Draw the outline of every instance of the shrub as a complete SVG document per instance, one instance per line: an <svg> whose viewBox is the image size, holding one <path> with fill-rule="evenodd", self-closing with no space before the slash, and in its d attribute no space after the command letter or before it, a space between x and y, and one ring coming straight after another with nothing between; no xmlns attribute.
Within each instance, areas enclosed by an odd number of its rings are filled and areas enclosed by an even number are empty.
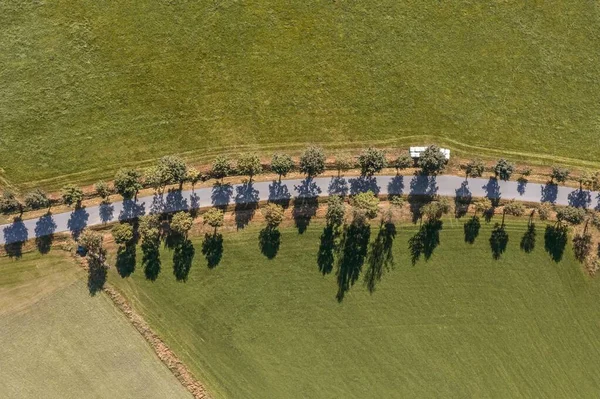
<svg viewBox="0 0 600 399"><path fill-rule="evenodd" d="M354 157L350 155L346 154L341 154L343 155L338 155L335 160L335 167L338 172L338 175L340 175L344 172L353 168L356 164Z"/></svg>
<svg viewBox="0 0 600 399"><path fill-rule="evenodd" d="M393 165L397 172L411 167L415 164L412 158L409 154L404 154L399 156L394 160Z"/></svg>
<svg viewBox="0 0 600 399"><path fill-rule="evenodd" d="M0 198L0 212L6 214L14 212L21 209L21 205L13 192L9 190L5 190Z"/></svg>
<svg viewBox="0 0 600 399"><path fill-rule="evenodd" d="M354 207L362 213L363 213L365 217L371 219L376 217L378 212L379 199L376 197L372 191L366 191L368 192L356 194L353 198L352 203Z"/></svg>
<svg viewBox="0 0 600 399"><path fill-rule="evenodd" d="M481 177L485 169L485 165L484 164L481 160L475 159L468 162L465 169L466 175L467 177L476 178Z"/></svg>
<svg viewBox="0 0 600 399"><path fill-rule="evenodd" d="M552 168L551 177L551 182L557 181L557 182L561 183L566 181L570 173L568 169L560 167L554 167Z"/></svg>
<svg viewBox="0 0 600 399"><path fill-rule="evenodd" d="M26 206L31 209L35 209L46 208L50 206L50 201L48 197L45 192L40 189L36 189L26 195L24 201Z"/></svg>
<svg viewBox="0 0 600 399"><path fill-rule="evenodd" d="M506 181L509 180L514 170L514 164L511 163L504 159L499 159L494 169L495 175L496 177Z"/></svg>
<svg viewBox="0 0 600 399"><path fill-rule="evenodd" d="M552 204L545 202L538 205L537 208L538 213L540 220L544 221L549 219L550 215L553 210Z"/></svg>
<svg viewBox="0 0 600 399"><path fill-rule="evenodd" d="M344 202L341 196L334 195L328 198L328 205L326 215L326 221L329 226L337 227L344 223L345 215L345 207Z"/></svg>
<svg viewBox="0 0 600 399"><path fill-rule="evenodd" d="M557 219L559 223L566 222L573 225L581 224L584 220L585 216L585 210L581 208L577 208L570 206L565 207L556 209Z"/></svg>
<svg viewBox="0 0 600 399"><path fill-rule="evenodd" d="M107 200L111 194L112 191L107 183L103 181L100 181L95 184L95 190L96 194L102 198L103 200Z"/></svg>

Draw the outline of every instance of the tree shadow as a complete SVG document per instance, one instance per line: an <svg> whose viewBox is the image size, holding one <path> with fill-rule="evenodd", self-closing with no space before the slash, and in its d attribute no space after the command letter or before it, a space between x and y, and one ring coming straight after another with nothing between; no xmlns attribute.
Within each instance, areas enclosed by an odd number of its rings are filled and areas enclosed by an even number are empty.
<svg viewBox="0 0 600 399"><path fill-rule="evenodd" d="M497 179L493 177L490 177L486 185L482 186L486 193L485 197L489 199L494 207L498 206L501 196L500 187Z"/></svg>
<svg viewBox="0 0 600 399"><path fill-rule="evenodd" d="M269 202L273 202L279 204L286 209L289 205L291 198L291 194L286 184L282 184L281 181L273 181L269 186Z"/></svg>
<svg viewBox="0 0 600 399"><path fill-rule="evenodd" d="M128 277L134 272L136 264L136 247L134 243L129 243L124 246L120 246L118 249L116 263L116 268L119 275L123 278Z"/></svg>
<svg viewBox="0 0 600 399"><path fill-rule="evenodd" d="M233 196L233 185L221 183L216 181L212 188L211 199L212 205L218 208L223 209L228 207Z"/></svg>
<svg viewBox="0 0 600 399"><path fill-rule="evenodd" d="M6 226L3 230L4 238L5 240L4 249L9 257L18 259L22 257L22 250L24 243L28 238L28 231L25 225L20 217L15 217L10 225Z"/></svg>
<svg viewBox="0 0 600 399"><path fill-rule="evenodd" d="M569 193L568 197L568 201L569 205L574 207L581 208L588 208L591 204L592 199L591 194L588 190L577 189Z"/></svg>
<svg viewBox="0 0 600 399"><path fill-rule="evenodd" d="M462 217L467 214L469 206L472 200L472 194L468 186L468 181L461 182L461 187L455 190L455 217L458 218Z"/></svg>
<svg viewBox="0 0 600 399"><path fill-rule="evenodd" d="M527 253L531 253L535 249L536 239L536 227L534 223L529 223L528 227L521 240L520 245L521 250Z"/></svg>
<svg viewBox="0 0 600 399"><path fill-rule="evenodd" d="M359 176L361 177L353 178L349 179L350 187L350 194L353 195L370 191L377 195L379 194L380 188L377 183L377 179L373 176Z"/></svg>
<svg viewBox="0 0 600 399"><path fill-rule="evenodd" d="M193 192L190 196L190 204L189 211L192 217L194 218L198 216L198 212L200 207L200 198L196 192Z"/></svg>
<svg viewBox="0 0 600 399"><path fill-rule="evenodd" d="M260 231L259 236L259 246L261 253L269 259L275 258L278 252L280 247L281 235L277 228L265 227Z"/></svg>
<svg viewBox="0 0 600 399"><path fill-rule="evenodd" d="M164 212L170 212L185 211L189 210L189 205L187 199L183 197L181 190L175 189L169 189L167 195L165 199L164 208Z"/></svg>
<svg viewBox="0 0 600 399"><path fill-rule="evenodd" d="M509 238L504 226L498 223L496 223L493 230L489 240L493 258L494 260L498 260L501 256L506 250L508 244Z"/></svg>
<svg viewBox="0 0 600 399"><path fill-rule="evenodd" d="M368 290L371 294L375 291L377 283L380 281L385 271L391 270L394 266L394 260L392 248L396 233L396 228L393 223L390 222L381 224L376 239L371 243L367 259L367 268L365 272L365 284Z"/></svg>
<svg viewBox="0 0 600 399"><path fill-rule="evenodd" d="M215 267L220 263L223 253L223 238L222 234L218 233L210 234L206 233L205 238L202 245L202 253L207 261L208 267L211 269Z"/></svg>
<svg viewBox="0 0 600 399"><path fill-rule="evenodd" d="M236 187L235 207L234 211L235 215L235 221L237 229L242 229L246 227L252 219L258 206L259 198L259 192L253 186L252 182L246 182L241 185Z"/></svg>
<svg viewBox="0 0 600 399"><path fill-rule="evenodd" d="M87 225L89 217L89 213L83 208L78 208L72 212L68 221L67 226L73 238L76 240L81 232Z"/></svg>
<svg viewBox="0 0 600 399"><path fill-rule="evenodd" d="M298 194L297 198L294 200L292 214L298 233L303 234L309 226L311 220L316 214L318 207L318 197L322 190L314 183L311 178L307 178L302 180L301 184L294 187Z"/></svg>
<svg viewBox="0 0 600 399"><path fill-rule="evenodd" d="M567 227L558 225L547 225L545 230L544 239L544 245L545 249L550 255L554 262L560 262L562 259L566 245L568 240L567 235Z"/></svg>
<svg viewBox="0 0 600 399"><path fill-rule="evenodd" d="M464 223L464 239L466 243L473 244L478 236L480 231L481 223L479 217L473 215L468 221Z"/></svg>
<svg viewBox="0 0 600 399"><path fill-rule="evenodd" d="M348 195L350 188L345 178L341 177L332 177L328 187L328 193L330 196L337 195L344 197Z"/></svg>
<svg viewBox="0 0 600 399"><path fill-rule="evenodd" d="M41 254L46 254L50 251L53 241L54 237L54 233L57 227L55 222L51 213L46 213L48 214L44 215L37 220L34 232L35 234L35 243L38 250Z"/></svg>
<svg viewBox="0 0 600 399"><path fill-rule="evenodd" d="M100 219L102 223L106 223L112 220L113 219L114 211L114 206L110 203L104 202L99 205L99 213Z"/></svg>
<svg viewBox="0 0 600 399"><path fill-rule="evenodd" d="M349 225L344 231L340 245L341 253L338 260L337 273L337 279L338 291L336 297L339 302L343 301L345 295L351 287L357 280L359 276L367 254L370 235L370 226L362 222L356 222Z"/></svg>
<svg viewBox="0 0 600 399"><path fill-rule="evenodd" d="M590 234L576 234L573 238L573 252L576 259L580 262L584 262L590 252L592 248L592 238Z"/></svg>
<svg viewBox="0 0 600 399"><path fill-rule="evenodd" d="M336 249L337 249L336 240L339 234L336 229L331 226L326 226L323 231L320 237L320 244L317 259L317 263L320 272L324 275L331 273L333 269L334 262Z"/></svg>
<svg viewBox="0 0 600 399"><path fill-rule="evenodd" d="M139 204L133 200L127 199L122 202L123 206L118 219L121 221L129 220L137 218L145 214L145 204L143 203Z"/></svg>
<svg viewBox="0 0 600 399"><path fill-rule="evenodd" d="M101 264L97 261L88 259L88 289L91 296L94 296L103 289L105 283L107 278L107 269Z"/></svg>
<svg viewBox="0 0 600 399"><path fill-rule="evenodd" d="M518 192L521 196L525 194L527 183L528 185L528 180L524 177L520 177L517 181L518 182L517 189Z"/></svg>
<svg viewBox="0 0 600 399"><path fill-rule="evenodd" d="M404 176L399 175L395 175L388 184L388 194L391 195L401 195L403 194L404 186Z"/></svg>
<svg viewBox="0 0 600 399"><path fill-rule="evenodd" d="M174 249L173 258L173 272L175 277L177 281L187 281L195 253L195 248L190 240L182 237L177 244Z"/></svg>
<svg viewBox="0 0 600 399"><path fill-rule="evenodd" d="M157 240L147 240L142 242L141 246L142 252L142 262L145 278L151 281L156 280L161 270L160 247L160 242Z"/></svg>
<svg viewBox="0 0 600 399"><path fill-rule="evenodd" d="M558 185L556 184L548 183L545 185L541 186L541 202L548 202L553 204L556 202L558 191Z"/></svg>
<svg viewBox="0 0 600 399"><path fill-rule="evenodd" d="M435 249L440 243L439 233L443 226L443 222L439 220L431 220L422 224L418 232L414 236L409 239L409 251L411 255L411 261L414 266L423 254L425 261L430 259Z"/></svg>
<svg viewBox="0 0 600 399"><path fill-rule="evenodd" d="M410 192L407 198L412 216L412 222L415 223L421 218L421 207L426 204L432 201L437 193L438 190L437 181L434 176L420 175L416 175L411 179L410 186Z"/></svg>

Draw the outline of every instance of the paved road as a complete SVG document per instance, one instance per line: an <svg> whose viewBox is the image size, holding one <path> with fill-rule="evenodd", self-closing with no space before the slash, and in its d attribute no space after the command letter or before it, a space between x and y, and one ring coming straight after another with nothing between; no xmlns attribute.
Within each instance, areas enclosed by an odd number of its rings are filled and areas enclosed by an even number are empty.
<svg viewBox="0 0 600 399"><path fill-rule="evenodd" d="M172 191L159 196L139 198L137 202L131 201L120 201L105 205L87 207L70 212L43 216L38 219L20 221L0 226L0 244L9 244L56 233L69 232L75 235L86 227L121 220L125 220L151 213L170 212L205 207L244 204L270 200L287 200L295 198L311 198L336 194L353 194L364 191L371 190L379 194L438 194L444 196L483 197L509 199L516 199L529 202L548 202L556 204L600 209L599 200L599 193L553 185L497 181L493 179L466 179L456 176L443 175L438 177L416 176L378 176L371 178L355 177L351 178L323 177L306 180L284 180L280 182L256 182L251 184L217 185L212 188L203 188L192 191Z"/></svg>

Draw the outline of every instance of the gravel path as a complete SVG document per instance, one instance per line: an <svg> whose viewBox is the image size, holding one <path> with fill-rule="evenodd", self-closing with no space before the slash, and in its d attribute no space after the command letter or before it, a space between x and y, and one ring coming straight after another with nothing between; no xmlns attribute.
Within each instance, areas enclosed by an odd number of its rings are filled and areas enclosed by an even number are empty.
<svg viewBox="0 0 600 399"><path fill-rule="evenodd" d="M160 196L152 196L140 198L135 202L130 200L113 202L107 205L92 206L64 213L47 215L36 219L20 221L0 226L0 244L9 244L56 233L69 232L75 235L87 226L93 226L120 220L125 220L151 213L170 212L204 207L254 203L269 200L286 200L296 198L306 198L336 194L352 194L369 190L379 194L438 194L444 196L464 196L512 199L530 202L550 202L555 204L599 208L599 193L562 186L531 183L524 184L514 181L497 181L493 179L466 179L456 176L442 175L437 177L417 176L377 176L370 178L354 177L350 178L322 177L306 180L288 180L230 185L216 185L211 188L203 188L192 191L171 191Z"/></svg>

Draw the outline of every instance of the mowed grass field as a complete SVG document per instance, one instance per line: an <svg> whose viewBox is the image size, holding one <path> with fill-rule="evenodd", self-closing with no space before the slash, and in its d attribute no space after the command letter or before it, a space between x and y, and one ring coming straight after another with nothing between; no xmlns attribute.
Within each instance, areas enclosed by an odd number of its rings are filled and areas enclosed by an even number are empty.
<svg viewBox="0 0 600 399"><path fill-rule="evenodd" d="M317 255L323 226L313 222L302 236L293 228L282 229L280 253L270 261L258 249L259 227L251 226L243 231L224 234L224 253L219 265L209 269L201 251L201 242L194 239L195 255L187 282L177 282L172 272L172 252L162 249L162 270L156 282L146 280L140 264L129 278L120 278L113 269L109 277L217 398L308 398L473 397L597 397L600 393L600 380L596 374L600 364L600 284L586 275L567 247L561 261L556 263L545 250L543 225L537 225L535 249L527 254L518 247L527 225L522 221L507 221L508 247L498 260L493 260L489 240L493 225L484 223L474 244L465 244L462 222L447 219L440 233L440 242L430 259L411 264L407 242L417 229L411 225L398 226L393 248L395 267L384 273L372 294L365 286L365 276L370 274L368 257L357 280L340 303L335 299L338 288L336 269L324 276L317 267ZM377 234L375 226L371 232L371 242Z"/></svg>
<svg viewBox="0 0 600 399"><path fill-rule="evenodd" d="M153 352L151 348L104 294L90 298L86 285L86 274L68 257L56 251L44 256L28 252L18 262L4 257L0 259L0 397L13 398L192 398Z"/></svg>
<svg viewBox="0 0 600 399"><path fill-rule="evenodd" d="M236 153L253 150L270 155L276 148L294 152L311 142L331 147L390 146L436 142L470 154L504 156L520 159L599 166L600 26L598 3L570 0L557 2L383 1L373 4L344 1L160 1L110 2L62 0L47 2L5 1L0 4L0 163L3 179L22 188L38 184L53 189L68 181L82 183L112 176L120 165L144 164L164 154L181 153L192 161L208 162L219 152Z"/></svg>

